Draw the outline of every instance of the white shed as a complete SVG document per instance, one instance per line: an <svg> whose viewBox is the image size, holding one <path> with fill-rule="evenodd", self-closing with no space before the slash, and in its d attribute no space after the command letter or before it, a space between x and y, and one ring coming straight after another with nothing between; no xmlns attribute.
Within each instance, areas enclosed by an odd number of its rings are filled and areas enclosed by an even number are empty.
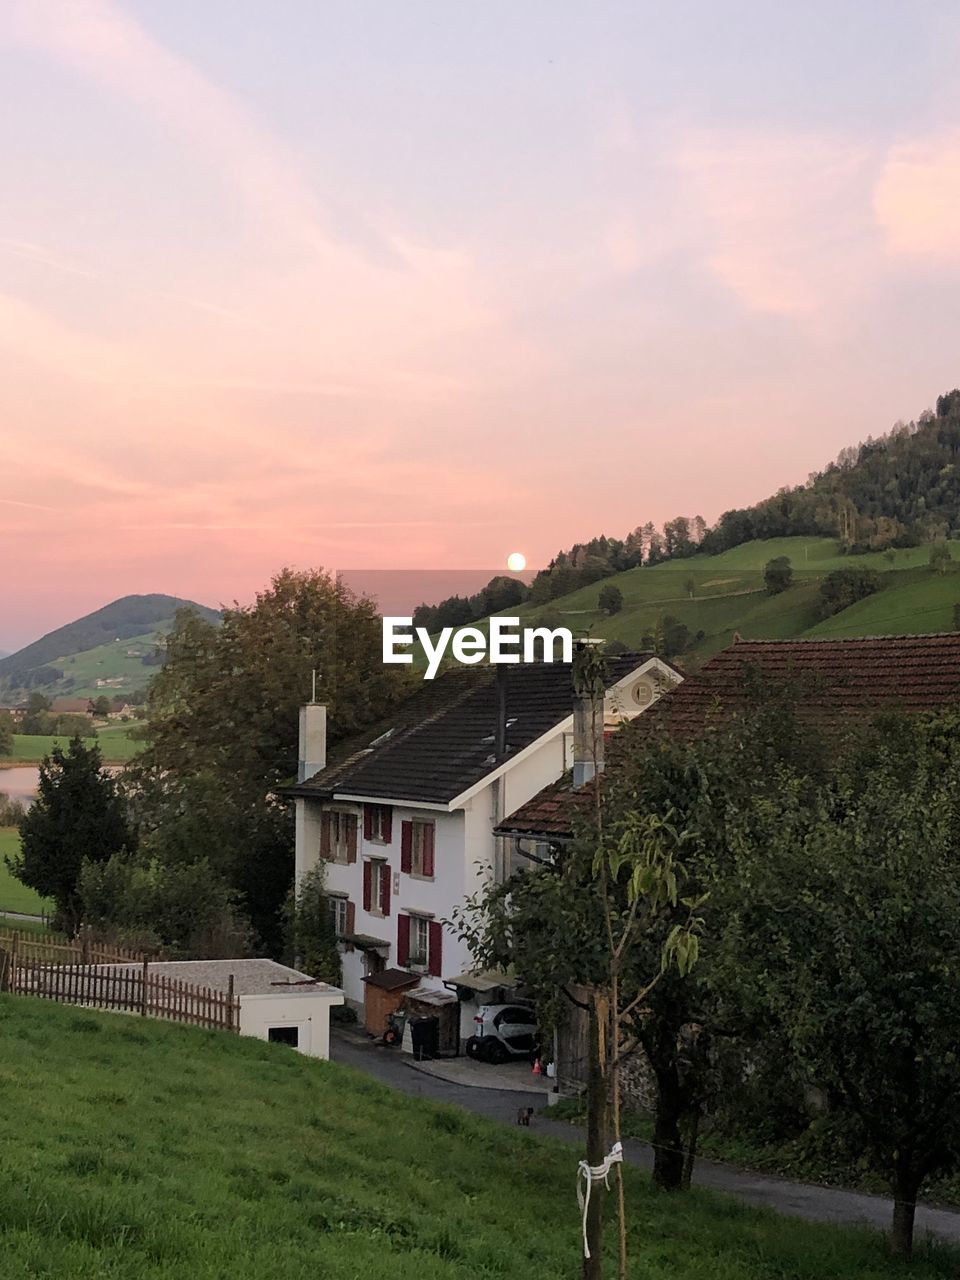
<svg viewBox="0 0 960 1280"><path fill-rule="evenodd" d="M227 993L232 975L234 992L239 1001L240 1034L288 1045L307 1055L324 1059L329 1059L329 1024L331 1007L345 1003L343 991L270 959L240 959L152 962L149 967L151 974Z"/></svg>

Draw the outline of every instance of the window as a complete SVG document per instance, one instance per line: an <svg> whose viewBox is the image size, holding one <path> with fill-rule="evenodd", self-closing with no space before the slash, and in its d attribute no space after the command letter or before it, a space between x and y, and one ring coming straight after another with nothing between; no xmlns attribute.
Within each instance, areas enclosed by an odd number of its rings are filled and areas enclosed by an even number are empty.
<svg viewBox="0 0 960 1280"><path fill-rule="evenodd" d="M389 863L381 859L366 859L364 863L364 909L371 914L385 917L390 914L390 904L391 884Z"/></svg>
<svg viewBox="0 0 960 1280"><path fill-rule="evenodd" d="M426 967L429 959L429 923L426 918L412 915L410 927L410 947L408 964L417 966Z"/></svg>
<svg viewBox="0 0 960 1280"><path fill-rule="evenodd" d="M328 860L343 864L356 862L357 840L357 815L340 810L325 810L322 815L321 824L321 856Z"/></svg>
<svg viewBox="0 0 960 1280"><path fill-rule="evenodd" d="M350 907L349 900L344 896L330 896L328 900L335 933L337 937L341 937L352 931L350 919Z"/></svg>
<svg viewBox="0 0 960 1280"><path fill-rule="evenodd" d="M431 975L440 977L442 969L442 924L425 915L411 914L400 914L398 918L397 961L400 967L409 967L424 970Z"/></svg>
<svg viewBox="0 0 960 1280"><path fill-rule="evenodd" d="M401 847L401 871L423 878L433 878L435 869L435 824L432 820L414 820L403 823Z"/></svg>
<svg viewBox="0 0 960 1280"><path fill-rule="evenodd" d="M277 1026L268 1028L268 1039L270 1042L283 1044L296 1048L298 1047L299 1035L297 1026Z"/></svg>
<svg viewBox="0 0 960 1280"><path fill-rule="evenodd" d="M390 806L369 804L364 806L364 839L375 843L390 844L392 837L392 810Z"/></svg>

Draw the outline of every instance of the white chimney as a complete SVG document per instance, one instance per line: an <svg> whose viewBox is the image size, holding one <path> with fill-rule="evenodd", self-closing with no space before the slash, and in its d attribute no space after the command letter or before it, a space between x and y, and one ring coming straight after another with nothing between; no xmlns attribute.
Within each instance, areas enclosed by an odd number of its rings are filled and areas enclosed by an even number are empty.
<svg viewBox="0 0 960 1280"><path fill-rule="evenodd" d="M596 701L587 693L579 693L575 696L573 734L573 787L577 788L589 782L604 769L604 699L601 695Z"/></svg>
<svg viewBox="0 0 960 1280"><path fill-rule="evenodd" d="M299 745L298 782L304 782L326 767L326 706L315 701L301 706L299 722Z"/></svg>

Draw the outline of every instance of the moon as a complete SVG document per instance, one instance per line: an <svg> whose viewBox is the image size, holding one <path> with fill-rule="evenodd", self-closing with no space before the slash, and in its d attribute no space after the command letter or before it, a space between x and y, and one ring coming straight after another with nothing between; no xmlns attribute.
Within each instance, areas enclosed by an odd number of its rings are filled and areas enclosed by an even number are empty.
<svg viewBox="0 0 960 1280"><path fill-rule="evenodd" d="M512 572L522 572L526 567L526 557L520 552L512 552L507 559L507 567Z"/></svg>

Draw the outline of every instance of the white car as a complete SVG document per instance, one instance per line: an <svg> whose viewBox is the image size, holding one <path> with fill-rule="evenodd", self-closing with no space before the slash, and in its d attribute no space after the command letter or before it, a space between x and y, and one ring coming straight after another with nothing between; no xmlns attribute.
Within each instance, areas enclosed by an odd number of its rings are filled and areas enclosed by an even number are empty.
<svg viewBox="0 0 960 1280"><path fill-rule="evenodd" d="M467 1040L465 1050L468 1056L490 1063L503 1063L513 1058L532 1057L538 1044L538 1031L535 1013L531 1007L518 1004L482 1005L474 1019L475 1027L474 1035Z"/></svg>

